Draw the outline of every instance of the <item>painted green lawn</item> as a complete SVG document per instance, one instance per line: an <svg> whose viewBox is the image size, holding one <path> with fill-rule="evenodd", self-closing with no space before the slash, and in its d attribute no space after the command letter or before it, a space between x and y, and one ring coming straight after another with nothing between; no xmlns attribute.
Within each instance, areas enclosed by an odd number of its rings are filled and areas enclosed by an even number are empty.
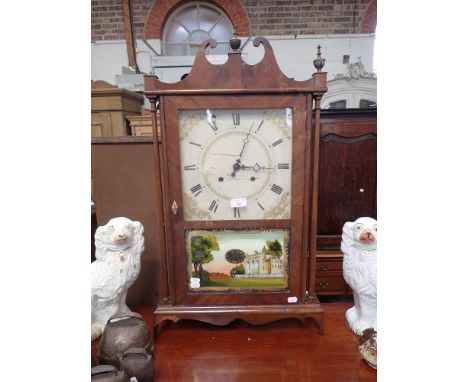
<svg viewBox="0 0 468 382"><path fill-rule="evenodd" d="M203 281L201 285L203 287L209 286L214 287L245 287L249 288L254 287L285 287L283 278L272 278L268 279L258 278L249 278L247 279L237 279L223 280L207 281Z"/></svg>

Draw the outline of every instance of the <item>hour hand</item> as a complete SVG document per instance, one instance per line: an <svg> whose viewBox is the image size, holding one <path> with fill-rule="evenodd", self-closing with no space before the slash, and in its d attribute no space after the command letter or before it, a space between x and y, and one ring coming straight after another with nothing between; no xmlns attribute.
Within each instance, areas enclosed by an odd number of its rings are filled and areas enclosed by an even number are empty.
<svg viewBox="0 0 468 382"><path fill-rule="evenodd" d="M235 173L243 167L243 164L241 167L240 163L240 159L237 159L235 163L233 165L233 171L230 175L233 177L235 177Z"/></svg>
<svg viewBox="0 0 468 382"><path fill-rule="evenodd" d="M259 165L257 162L252 166L242 165L241 164L240 169L245 170L252 170L256 172L257 172L261 170L270 169L275 169L272 167L267 167Z"/></svg>

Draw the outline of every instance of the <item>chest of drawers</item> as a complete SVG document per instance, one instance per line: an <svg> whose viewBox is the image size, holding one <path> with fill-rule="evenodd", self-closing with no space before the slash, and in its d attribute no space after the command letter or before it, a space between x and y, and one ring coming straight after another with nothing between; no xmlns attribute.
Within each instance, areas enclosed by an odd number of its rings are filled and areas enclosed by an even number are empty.
<svg viewBox="0 0 468 382"><path fill-rule="evenodd" d="M315 287L318 295L341 295L352 294L352 290L347 285L343 277L342 267L343 255L339 249L333 249L331 250L320 250L317 252L316 263L316 283Z"/></svg>

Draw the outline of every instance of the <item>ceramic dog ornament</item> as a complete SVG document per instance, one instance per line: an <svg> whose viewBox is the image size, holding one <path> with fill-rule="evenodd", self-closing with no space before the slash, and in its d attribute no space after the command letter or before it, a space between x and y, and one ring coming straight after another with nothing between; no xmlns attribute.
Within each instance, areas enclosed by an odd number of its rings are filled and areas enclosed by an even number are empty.
<svg viewBox="0 0 468 382"><path fill-rule="evenodd" d="M374 218L362 217L352 222L345 222L342 235L341 250L344 254L343 263L343 275L345 280L353 290L354 306L346 311L346 318L350 327L355 334L361 335L365 329L372 328L377 329L377 222Z"/></svg>
<svg viewBox="0 0 468 382"><path fill-rule="evenodd" d="M105 226L98 227L95 234L96 254L96 260L91 265L91 311L92 315L91 340L98 338L102 333L110 317L117 313L126 313L131 311L126 305L127 289L133 284L139 275L141 266L140 259L144 249L143 227L141 223L124 217L112 218Z"/></svg>

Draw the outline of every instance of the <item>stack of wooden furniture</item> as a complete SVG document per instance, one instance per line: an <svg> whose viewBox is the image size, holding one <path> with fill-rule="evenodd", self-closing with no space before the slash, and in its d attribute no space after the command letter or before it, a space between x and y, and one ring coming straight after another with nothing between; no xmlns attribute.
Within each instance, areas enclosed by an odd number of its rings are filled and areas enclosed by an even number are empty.
<svg viewBox="0 0 468 382"><path fill-rule="evenodd" d="M152 131L152 122L151 115L149 110L143 110L142 114L133 116L126 116L130 126L132 136L152 136L153 132ZM159 117L159 113L157 113L157 125L160 126Z"/></svg>
<svg viewBox="0 0 468 382"><path fill-rule="evenodd" d="M91 133L92 137L116 136L124 136L131 135L130 127L127 118L133 116L140 116L144 99L143 95L126 89L119 88L104 81L93 81L91 85L91 107L92 111L91 118Z"/></svg>

